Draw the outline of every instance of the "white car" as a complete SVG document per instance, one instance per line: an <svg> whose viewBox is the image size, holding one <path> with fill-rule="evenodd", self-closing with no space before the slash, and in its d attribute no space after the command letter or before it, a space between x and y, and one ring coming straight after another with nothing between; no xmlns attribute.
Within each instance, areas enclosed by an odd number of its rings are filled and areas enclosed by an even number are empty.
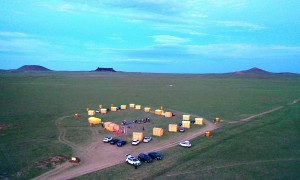
<svg viewBox="0 0 300 180"><path fill-rule="evenodd" d="M107 142L106 143L110 142L113 138L111 137L106 137L108 136L104 137L103 142Z"/></svg>
<svg viewBox="0 0 300 180"><path fill-rule="evenodd" d="M188 141L183 141L185 142L180 142L179 145L183 147L187 147L188 148L192 146L190 142Z"/></svg>
<svg viewBox="0 0 300 180"><path fill-rule="evenodd" d="M143 142L147 142L146 143L151 141L152 139L152 137L146 136L145 136L143 140Z"/></svg>
<svg viewBox="0 0 300 180"><path fill-rule="evenodd" d="M141 142L139 140L132 140L132 145L137 145Z"/></svg>
<svg viewBox="0 0 300 180"><path fill-rule="evenodd" d="M126 162L132 165L136 165L137 166L141 165L141 162L135 157L129 154L126 154Z"/></svg>

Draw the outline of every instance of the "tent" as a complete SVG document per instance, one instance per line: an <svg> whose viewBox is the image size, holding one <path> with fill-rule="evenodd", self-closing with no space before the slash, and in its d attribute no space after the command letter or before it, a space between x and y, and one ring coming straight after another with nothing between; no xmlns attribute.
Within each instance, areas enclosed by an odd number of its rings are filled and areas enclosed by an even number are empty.
<svg viewBox="0 0 300 180"><path fill-rule="evenodd" d="M206 137L210 137L211 136L211 132L210 131L206 131L205 134Z"/></svg>
<svg viewBox="0 0 300 180"><path fill-rule="evenodd" d="M178 130L178 125L176 124L169 124L169 132L177 132Z"/></svg>
<svg viewBox="0 0 300 180"><path fill-rule="evenodd" d="M75 114L74 115L75 118L79 118L80 115L77 113Z"/></svg>
<svg viewBox="0 0 300 180"><path fill-rule="evenodd" d="M130 109L131 108L135 108L135 104L129 104Z"/></svg>
<svg viewBox="0 0 300 180"><path fill-rule="evenodd" d="M144 133L142 132L133 132L132 140L136 140L143 141L144 137Z"/></svg>
<svg viewBox="0 0 300 180"><path fill-rule="evenodd" d="M172 117L173 115L173 113L171 112L165 112L164 115L166 117Z"/></svg>
<svg viewBox="0 0 300 180"><path fill-rule="evenodd" d="M94 116L96 114L95 110L88 110L88 115L90 116Z"/></svg>
<svg viewBox="0 0 300 180"><path fill-rule="evenodd" d="M203 118L198 118L200 117L196 118L195 119L195 123L193 124L199 125L203 125Z"/></svg>
<svg viewBox="0 0 300 180"><path fill-rule="evenodd" d="M190 115L183 115L183 120L185 120L189 121L190 119Z"/></svg>
<svg viewBox="0 0 300 180"><path fill-rule="evenodd" d="M88 120L90 126L94 125L101 124L101 119L99 118L93 117L89 117Z"/></svg>
<svg viewBox="0 0 300 180"><path fill-rule="evenodd" d="M163 134L163 129L162 128L158 128L154 127L153 130L153 136L162 136Z"/></svg>
<svg viewBox="0 0 300 180"><path fill-rule="evenodd" d="M119 131L120 127L119 125L111 122L104 122L103 125L104 123L104 128L109 131L114 132L115 131Z"/></svg>
<svg viewBox="0 0 300 180"><path fill-rule="evenodd" d="M182 127L186 128L190 128L190 121L182 121Z"/></svg>
<svg viewBox="0 0 300 180"><path fill-rule="evenodd" d="M145 107L144 110L146 112L150 112L151 110L151 108L149 107Z"/></svg>

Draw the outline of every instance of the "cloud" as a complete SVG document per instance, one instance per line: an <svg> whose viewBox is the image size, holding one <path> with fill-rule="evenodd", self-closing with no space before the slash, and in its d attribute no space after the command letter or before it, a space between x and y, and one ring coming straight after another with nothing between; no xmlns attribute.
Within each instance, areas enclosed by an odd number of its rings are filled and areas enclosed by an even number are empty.
<svg viewBox="0 0 300 180"><path fill-rule="evenodd" d="M55 9L60 12L66 12L71 11L75 8L70 4L63 4L59 6Z"/></svg>
<svg viewBox="0 0 300 180"><path fill-rule="evenodd" d="M23 33L19 32L0 32L0 36L7 37L28 37L28 34Z"/></svg>
<svg viewBox="0 0 300 180"><path fill-rule="evenodd" d="M154 38L155 41L159 43L174 44L182 43L187 42L190 40L187 38L182 38L174 36L166 35L157 35L155 36L149 36L153 38Z"/></svg>
<svg viewBox="0 0 300 180"><path fill-rule="evenodd" d="M34 52L41 47L46 45L47 44L43 42L35 39L29 38L25 39L14 39L4 40L0 40L0 52L10 52L25 53Z"/></svg>
<svg viewBox="0 0 300 180"><path fill-rule="evenodd" d="M266 28L264 26L252 23L240 21L216 21L216 23L226 26L231 27L240 27L250 29L257 30Z"/></svg>

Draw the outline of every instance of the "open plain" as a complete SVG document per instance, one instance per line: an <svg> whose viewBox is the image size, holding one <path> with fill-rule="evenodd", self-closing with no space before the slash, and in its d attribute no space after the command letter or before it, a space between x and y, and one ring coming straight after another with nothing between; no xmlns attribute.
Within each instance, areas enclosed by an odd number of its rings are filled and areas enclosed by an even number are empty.
<svg viewBox="0 0 300 180"><path fill-rule="evenodd" d="M300 98L300 80L298 75L286 75L274 74L260 75L212 74L208 75L186 74L111 73L82 72L0 72L0 106L1 110L0 119L0 151L0 178L45 179L68 179L72 178L85 179L154 179L166 179L171 177L177 179L204 179L213 178L220 179L261 178L298 179L300 174L297 170L300 164L300 127L298 121L300 114L300 106L298 102ZM150 114L129 109L125 111L113 112L99 116L104 121L120 122L124 119L133 120L137 118L150 117L151 123L133 125L132 130L141 131L144 127L146 135L151 135L151 127L160 126L166 130L169 123L179 123L182 114L190 114L194 117L205 117L205 126L194 125L184 133L171 133L167 132L161 137L154 137L149 144L143 143L136 147L130 145L131 136L119 135L109 132L98 126L89 127L85 108L96 109L100 104L107 107L112 103L116 105L133 103L154 108L162 107L173 112L178 116L167 119ZM142 165L136 170L131 166L125 163L125 153L136 155L141 152L148 152L153 150L161 152L164 156L164 160ZM107 135L116 136L127 140L128 144L121 148L103 143L102 138ZM67 162L53 163L44 163L47 159L60 156L69 159L73 155L81 158L82 162L75 166ZM177 146L178 142L186 139L191 140L193 147L188 149ZM207 130L212 130L212 138L204 138L203 133ZM214 125L213 118L220 117L220 123ZM73 116L75 112L82 115L77 120Z"/></svg>

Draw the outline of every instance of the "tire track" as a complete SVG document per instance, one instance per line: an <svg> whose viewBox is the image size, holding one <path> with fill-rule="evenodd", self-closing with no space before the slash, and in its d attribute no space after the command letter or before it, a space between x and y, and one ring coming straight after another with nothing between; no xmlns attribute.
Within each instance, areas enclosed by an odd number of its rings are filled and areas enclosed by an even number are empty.
<svg viewBox="0 0 300 180"><path fill-rule="evenodd" d="M58 138L59 142L60 142L67 145L68 146L74 149L77 149L78 148L77 145L76 145L73 143L69 141L65 138L66 130L66 128L60 123L66 118L71 117L70 115L68 116L64 116L59 118L55 121L55 125L56 125L60 133L59 132L59 136Z"/></svg>

